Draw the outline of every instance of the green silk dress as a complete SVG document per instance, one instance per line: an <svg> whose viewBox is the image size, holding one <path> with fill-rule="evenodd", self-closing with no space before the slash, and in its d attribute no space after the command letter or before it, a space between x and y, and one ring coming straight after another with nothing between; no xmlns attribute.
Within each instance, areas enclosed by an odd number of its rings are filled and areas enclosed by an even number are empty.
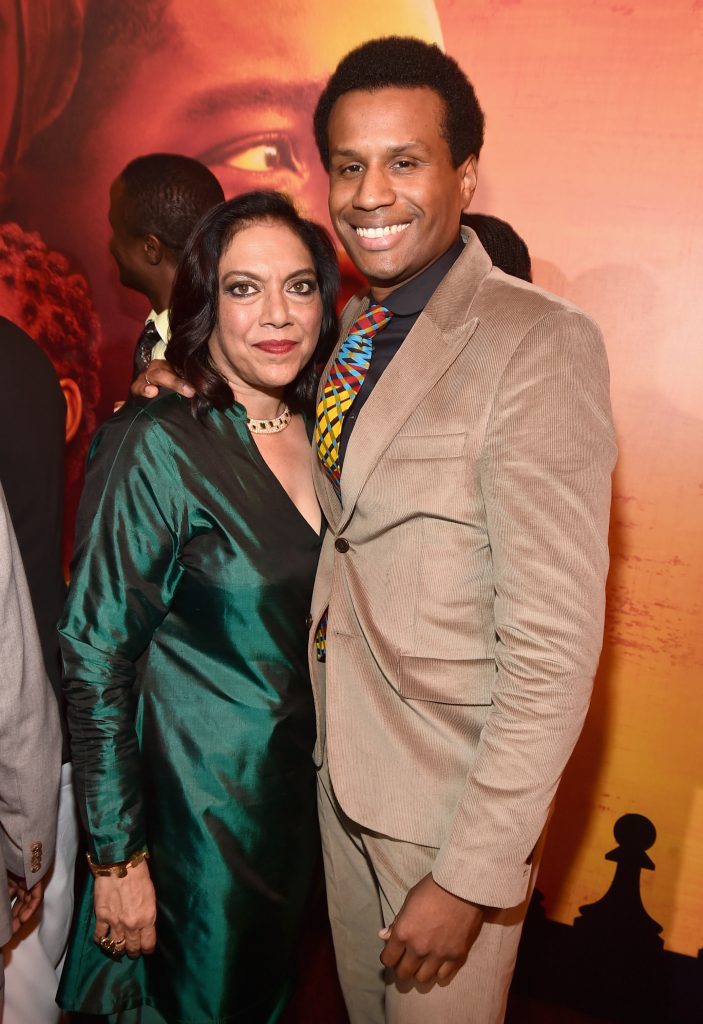
<svg viewBox="0 0 703 1024"><path fill-rule="evenodd" d="M57 1001L63 1008L91 1014L106 1014L141 1006L155 1008L168 1022L266 1024L278 1020L289 994L294 950L318 849L313 765L314 713L306 660L306 622L320 542L262 458L247 427L245 410L239 404L195 422L186 399L170 392L146 405L127 405L95 436L79 515L73 581L61 629L76 791L92 854L101 863L120 862L146 846L157 899L157 946L153 955L113 962L94 942L93 885L90 876L77 912Z"/></svg>

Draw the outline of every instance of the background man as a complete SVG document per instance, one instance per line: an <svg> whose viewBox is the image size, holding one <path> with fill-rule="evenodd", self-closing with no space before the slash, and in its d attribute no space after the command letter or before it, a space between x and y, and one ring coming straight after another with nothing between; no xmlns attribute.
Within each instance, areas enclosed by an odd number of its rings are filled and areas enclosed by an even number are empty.
<svg viewBox="0 0 703 1024"><path fill-rule="evenodd" d="M121 284L147 296L152 307L134 353L134 376L147 367L155 346L154 357L162 357L170 335L168 323L168 306L177 263L192 229L205 213L224 199L222 187L209 169L195 159L173 154L152 154L132 159L112 184L110 191L109 221L112 228L110 250L118 267Z"/></svg>
<svg viewBox="0 0 703 1024"><path fill-rule="evenodd" d="M460 238L460 216L472 200L484 120L471 86L453 59L417 40L392 38L372 41L344 57L321 96L315 115L316 142L330 179L329 211L340 242L371 285L370 297L349 303L342 332L351 335L326 368L318 410L316 484L328 525L312 605L311 671L319 710L320 815L330 911L340 976L352 1023L501 1022L539 843L558 781L583 723L602 641L610 486L614 457L606 360L598 328L575 307L495 270L473 232ZM378 953L388 969L387 985L379 972Z"/></svg>
<svg viewBox="0 0 703 1024"><path fill-rule="evenodd" d="M461 224L472 229L491 259L492 264L506 273L528 282L532 281L531 259L526 243L510 224L496 216L474 213L463 213L461 219Z"/></svg>
<svg viewBox="0 0 703 1024"><path fill-rule="evenodd" d="M36 682L32 700L37 704L42 697L52 705L63 704L57 625L65 597L61 555L64 464L64 431L68 413L64 394L72 394L65 381L63 390L48 356L19 326L0 316L0 348L6 389L0 411L0 477L24 568L43 659L43 669L55 693ZM78 832L65 721L61 715L63 737L61 783L55 843L55 860L46 882L40 918L22 926L5 948L6 984L3 1024L50 1024L61 1017L55 1002L60 967L66 947L73 910L74 867L78 841ZM37 271L42 265L31 260L19 262L22 269ZM43 717L52 713L35 707L40 731ZM32 381L32 399L28 402L25 382ZM30 292L35 309L38 303L38 289ZM35 631L33 622L27 633L28 644Z"/></svg>
<svg viewBox="0 0 703 1024"><path fill-rule="evenodd" d="M0 663L2 667L2 685L0 692L0 873L8 872L9 898L0 899L0 945L5 945L13 934L28 923L41 902L43 877L51 866L56 832L56 813L61 743L57 706L47 679L24 572L3 492L0 485ZM4 975L0 960L0 1017L3 1009ZM30 999L33 979L25 996Z"/></svg>

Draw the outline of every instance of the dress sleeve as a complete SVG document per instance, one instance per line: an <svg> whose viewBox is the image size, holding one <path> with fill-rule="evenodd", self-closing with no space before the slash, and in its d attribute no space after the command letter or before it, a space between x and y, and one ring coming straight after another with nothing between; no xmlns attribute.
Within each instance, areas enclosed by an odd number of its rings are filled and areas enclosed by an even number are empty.
<svg viewBox="0 0 703 1024"><path fill-rule="evenodd" d="M183 571L177 557L187 530L187 497L176 470L170 439L145 409L131 410L125 417L111 420L97 436L92 448L78 518L72 583L60 630L76 795L93 856L102 864L124 860L146 845L136 721L135 683L137 664L166 614Z"/></svg>

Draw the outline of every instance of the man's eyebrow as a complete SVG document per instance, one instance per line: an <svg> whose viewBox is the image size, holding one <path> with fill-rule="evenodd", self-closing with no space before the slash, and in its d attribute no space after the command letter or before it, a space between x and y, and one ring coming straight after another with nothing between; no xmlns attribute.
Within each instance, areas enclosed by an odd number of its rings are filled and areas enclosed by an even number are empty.
<svg viewBox="0 0 703 1024"><path fill-rule="evenodd" d="M413 139L403 143L388 148L387 153L390 155L399 155L408 150L409 149L418 149L427 150L427 145L420 140Z"/></svg>
<svg viewBox="0 0 703 1024"><path fill-rule="evenodd" d="M184 116L189 119L195 119L223 114L235 108L259 107L288 108L298 110L307 108L312 112L321 92L321 85L310 82L279 82L268 79L234 83L210 90L195 95L188 101L183 110Z"/></svg>
<svg viewBox="0 0 703 1024"><path fill-rule="evenodd" d="M403 143L387 147L384 151L384 155L390 157L400 155L410 149L427 151L427 145L419 140L410 140ZM357 159L361 159L363 154L355 149L339 147L330 151L330 158L339 157Z"/></svg>

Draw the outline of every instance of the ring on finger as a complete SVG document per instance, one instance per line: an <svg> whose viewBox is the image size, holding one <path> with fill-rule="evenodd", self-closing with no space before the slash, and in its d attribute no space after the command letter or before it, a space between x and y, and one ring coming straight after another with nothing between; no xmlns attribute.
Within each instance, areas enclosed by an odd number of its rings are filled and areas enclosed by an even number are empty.
<svg viewBox="0 0 703 1024"><path fill-rule="evenodd" d="M105 934L98 942L101 950L114 959L119 960L123 957L124 953L123 946L126 940L116 940Z"/></svg>
<svg viewBox="0 0 703 1024"><path fill-rule="evenodd" d="M145 371L145 381L148 386L155 386L149 380L147 373Z"/></svg>

